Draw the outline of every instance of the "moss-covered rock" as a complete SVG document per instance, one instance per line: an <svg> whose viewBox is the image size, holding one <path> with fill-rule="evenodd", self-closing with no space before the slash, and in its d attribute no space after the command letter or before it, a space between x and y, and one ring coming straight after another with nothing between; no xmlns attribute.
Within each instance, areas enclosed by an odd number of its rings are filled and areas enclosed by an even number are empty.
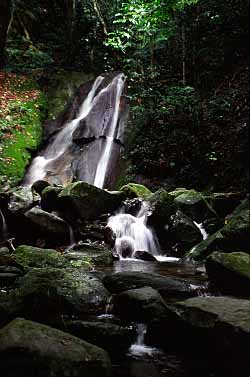
<svg viewBox="0 0 250 377"><path fill-rule="evenodd" d="M228 218L225 225L215 233L209 236L206 240L202 241L191 249L187 254L186 257L196 260L200 260L204 259L212 252L216 250L227 252L231 252L232 250L249 253L250 249L250 224L249 220L250 216L249 201L244 201Z"/></svg>
<svg viewBox="0 0 250 377"><path fill-rule="evenodd" d="M41 196L41 208L46 211L50 212L58 210L58 203L57 201L59 193L62 191L62 187L58 187L48 186L42 191Z"/></svg>
<svg viewBox="0 0 250 377"><path fill-rule="evenodd" d="M170 231L171 235L175 240L176 242L180 242L186 245L194 245L198 243L198 242L202 240L202 236L200 231L196 225L194 223L191 218L185 215L185 214L178 210L175 215L174 214L171 218L172 222L171 223L171 227Z"/></svg>
<svg viewBox="0 0 250 377"><path fill-rule="evenodd" d="M194 190L179 190L169 193L174 197L174 201L177 205L179 209L192 218L193 220L202 221L206 218L216 216L216 212L214 211L212 207L209 203L209 196L203 194Z"/></svg>
<svg viewBox="0 0 250 377"><path fill-rule="evenodd" d="M122 192L112 192L101 189L82 181L78 181L65 187L58 195L58 203L61 210L65 215L67 217L71 219L73 217L89 219L90 218L96 218L100 215L106 213L112 212L119 208L122 202L125 198L125 194Z"/></svg>
<svg viewBox="0 0 250 377"><path fill-rule="evenodd" d="M41 268L50 267L60 268L69 265L67 261L60 253L55 250L51 249L44 249L36 247L25 245L21 245L16 248L15 255L15 259L17 263L26 268L29 267L37 267Z"/></svg>
<svg viewBox="0 0 250 377"><path fill-rule="evenodd" d="M52 324L61 323L63 315L77 315L80 317L90 313L100 314L104 312L108 299L110 295L99 279L92 274L79 269L38 268L34 268L18 281L18 287L13 293L17 302L23 303L23 311L19 314L26 318L46 323Z"/></svg>
<svg viewBox="0 0 250 377"><path fill-rule="evenodd" d="M120 188L120 191L124 192L126 194L127 198L131 198L130 199L137 197L141 197L145 199L147 199L152 193L151 191L144 186L139 184L133 183L128 183Z"/></svg>
<svg viewBox="0 0 250 377"><path fill-rule="evenodd" d="M28 210L35 205L33 193L30 187L20 187L12 189L9 201L8 208L12 215L21 215L25 213Z"/></svg>
<svg viewBox="0 0 250 377"><path fill-rule="evenodd" d="M104 247L99 245L83 243L84 244L79 244L70 249L66 255L66 257L72 265L77 267L77 263L78 264L82 262L83 267L85 264L93 266L111 266L113 263L113 257L112 252L108 250Z"/></svg>
<svg viewBox="0 0 250 377"><path fill-rule="evenodd" d="M53 243L61 243L66 242L70 243L70 236L69 225L63 219L56 215L43 210L39 207L34 207L25 213L25 216L33 226L34 232L36 232L37 237L42 237L46 239L50 239L53 238L55 242Z"/></svg>
<svg viewBox="0 0 250 377"><path fill-rule="evenodd" d="M209 279L213 284L220 292L228 294L232 294L242 296L250 296L250 255L242 252L228 253L213 252L206 260L206 268L208 275Z"/></svg>
<svg viewBox="0 0 250 377"><path fill-rule="evenodd" d="M2 329L0 331L0 374L9 377L13 376L18 377L24 376L31 377L43 377L48 376L59 377L80 377L84 376L93 377L111 377L111 364L108 355L104 350L73 336L56 329L34 322L25 320L21 318L17 318Z"/></svg>

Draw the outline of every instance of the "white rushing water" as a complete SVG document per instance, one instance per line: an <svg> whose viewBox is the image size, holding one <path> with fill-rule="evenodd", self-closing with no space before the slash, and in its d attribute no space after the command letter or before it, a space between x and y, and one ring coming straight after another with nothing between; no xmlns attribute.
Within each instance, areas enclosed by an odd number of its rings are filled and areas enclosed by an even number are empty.
<svg viewBox="0 0 250 377"><path fill-rule="evenodd" d="M156 237L151 229L147 227L147 212L148 210L146 202L142 202L142 206L136 217L130 214L122 213L121 212L109 218L108 222L108 226L112 229L116 236L115 249L121 258L126 258L133 257L134 252L139 251L147 251L155 256L159 254L160 248Z"/></svg>
<svg viewBox="0 0 250 377"><path fill-rule="evenodd" d="M99 100L103 97L104 93L115 87L116 92L115 97L115 103L113 111L112 121L105 141L103 150L97 165L93 167L95 173L94 178L94 182L89 182L101 188L103 187L112 150L112 146L116 132L119 114L119 110L120 100L124 86L125 80L125 76L122 74L117 74L109 84L98 92L97 91L105 77L101 76L97 77L90 91L80 107L78 113L77 117L65 125L62 130L58 133L53 141L47 146L42 155L35 157L27 172L24 183L26 185L32 185L37 180L46 178L46 173L50 171L51 164L62 156L73 142L72 137L73 134L82 120L87 117Z"/></svg>
<svg viewBox="0 0 250 377"><path fill-rule="evenodd" d="M125 82L125 77L123 74L119 74L116 79L117 80L116 93L115 106L111 126L109 131L109 135L106 136L106 145L97 167L94 181L94 185L100 188L103 188L106 174L111 155L112 150L112 146L114 139L118 120L119 110L120 101Z"/></svg>
<svg viewBox="0 0 250 377"><path fill-rule="evenodd" d="M203 240L207 239L209 235L206 231L203 224L202 223L198 223L194 221L193 221L197 228L200 230Z"/></svg>
<svg viewBox="0 0 250 377"><path fill-rule="evenodd" d="M145 355L145 354L150 356L154 353L159 351L155 348L150 347L145 345L145 336L147 329L146 325L142 323L138 323L137 326L137 338L135 343L130 346L129 353L131 355L138 356Z"/></svg>

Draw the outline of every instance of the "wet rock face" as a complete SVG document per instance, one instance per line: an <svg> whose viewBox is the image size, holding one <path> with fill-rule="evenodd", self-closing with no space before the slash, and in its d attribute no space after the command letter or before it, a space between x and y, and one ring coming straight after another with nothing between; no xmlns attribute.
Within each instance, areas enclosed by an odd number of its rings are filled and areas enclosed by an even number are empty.
<svg viewBox="0 0 250 377"><path fill-rule="evenodd" d="M113 266L113 256L111 251L102 246L89 244L85 243L81 243L72 247L65 255L65 258L69 261L71 261L72 265L79 263L80 264L82 263L91 266Z"/></svg>
<svg viewBox="0 0 250 377"><path fill-rule="evenodd" d="M140 323L145 322L149 322L153 320L160 320L165 319L166 313L166 304L160 294L156 290L149 287L142 287L144 288L133 289L123 292L117 295L114 300L114 313L123 318L128 320L129 319Z"/></svg>
<svg viewBox="0 0 250 377"><path fill-rule="evenodd" d="M245 296L250 297L250 255L245 253L238 252L232 253L226 253L214 252L206 259L206 268L208 275L210 281L216 289L225 294L230 294L240 296Z"/></svg>
<svg viewBox="0 0 250 377"><path fill-rule="evenodd" d="M93 377L111 377L111 364L108 355L104 350L59 330L37 323L19 318L16 319L0 330L0 369L1 375L8 377L14 376L17 377L42 377L46 376L63 377L80 377L84 376Z"/></svg>
<svg viewBox="0 0 250 377"><path fill-rule="evenodd" d="M250 372L250 301L237 299L228 297L198 297L185 300L172 305L168 305L168 312L166 316L165 322L152 322L149 326L148 331L151 342L158 344L169 349L169 339L171 339L171 346L183 350L189 350L192 354L195 352L197 359L205 357L213 367L221 375L247 377ZM190 339L192 339L192 350L190 350Z"/></svg>
<svg viewBox="0 0 250 377"><path fill-rule="evenodd" d="M164 297L187 297L194 296L197 294L193 288L189 284L182 280L170 277L167 277L156 274L151 273L131 272L119 272L121 273L116 273L105 276L102 281L106 288L112 293L120 293L126 291L130 289L141 288L147 286L156 289Z"/></svg>

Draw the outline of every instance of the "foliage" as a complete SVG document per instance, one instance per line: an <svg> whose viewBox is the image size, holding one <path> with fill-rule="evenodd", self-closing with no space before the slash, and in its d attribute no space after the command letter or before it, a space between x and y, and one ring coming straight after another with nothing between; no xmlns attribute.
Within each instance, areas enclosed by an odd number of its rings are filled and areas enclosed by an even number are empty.
<svg viewBox="0 0 250 377"><path fill-rule="evenodd" d="M5 176L4 183L9 180L10 184L14 185L20 182L24 174L25 169L31 157L31 151L36 149L40 142L42 129L41 122L45 115L46 107L46 98L38 89L37 84L23 76L20 76L2 73L0 83L1 88L0 109L0 135L1 139L0 146L0 175Z"/></svg>

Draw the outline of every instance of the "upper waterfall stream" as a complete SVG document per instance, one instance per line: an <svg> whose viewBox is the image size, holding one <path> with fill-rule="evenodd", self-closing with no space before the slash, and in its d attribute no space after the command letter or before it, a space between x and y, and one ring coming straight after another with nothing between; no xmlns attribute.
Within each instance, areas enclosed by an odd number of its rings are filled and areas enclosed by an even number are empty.
<svg viewBox="0 0 250 377"><path fill-rule="evenodd" d="M24 181L24 185L32 185L36 180L43 179L53 183L67 184L75 179L82 180L95 185L101 188L106 187L113 178L109 172L119 156L120 150L123 143L122 139L126 120L126 112L121 104L121 98L123 93L126 77L121 73L110 77L98 76L94 82L86 97L82 102L74 119L70 120L63 124L61 130L50 140L45 148L32 162L26 174Z"/></svg>

